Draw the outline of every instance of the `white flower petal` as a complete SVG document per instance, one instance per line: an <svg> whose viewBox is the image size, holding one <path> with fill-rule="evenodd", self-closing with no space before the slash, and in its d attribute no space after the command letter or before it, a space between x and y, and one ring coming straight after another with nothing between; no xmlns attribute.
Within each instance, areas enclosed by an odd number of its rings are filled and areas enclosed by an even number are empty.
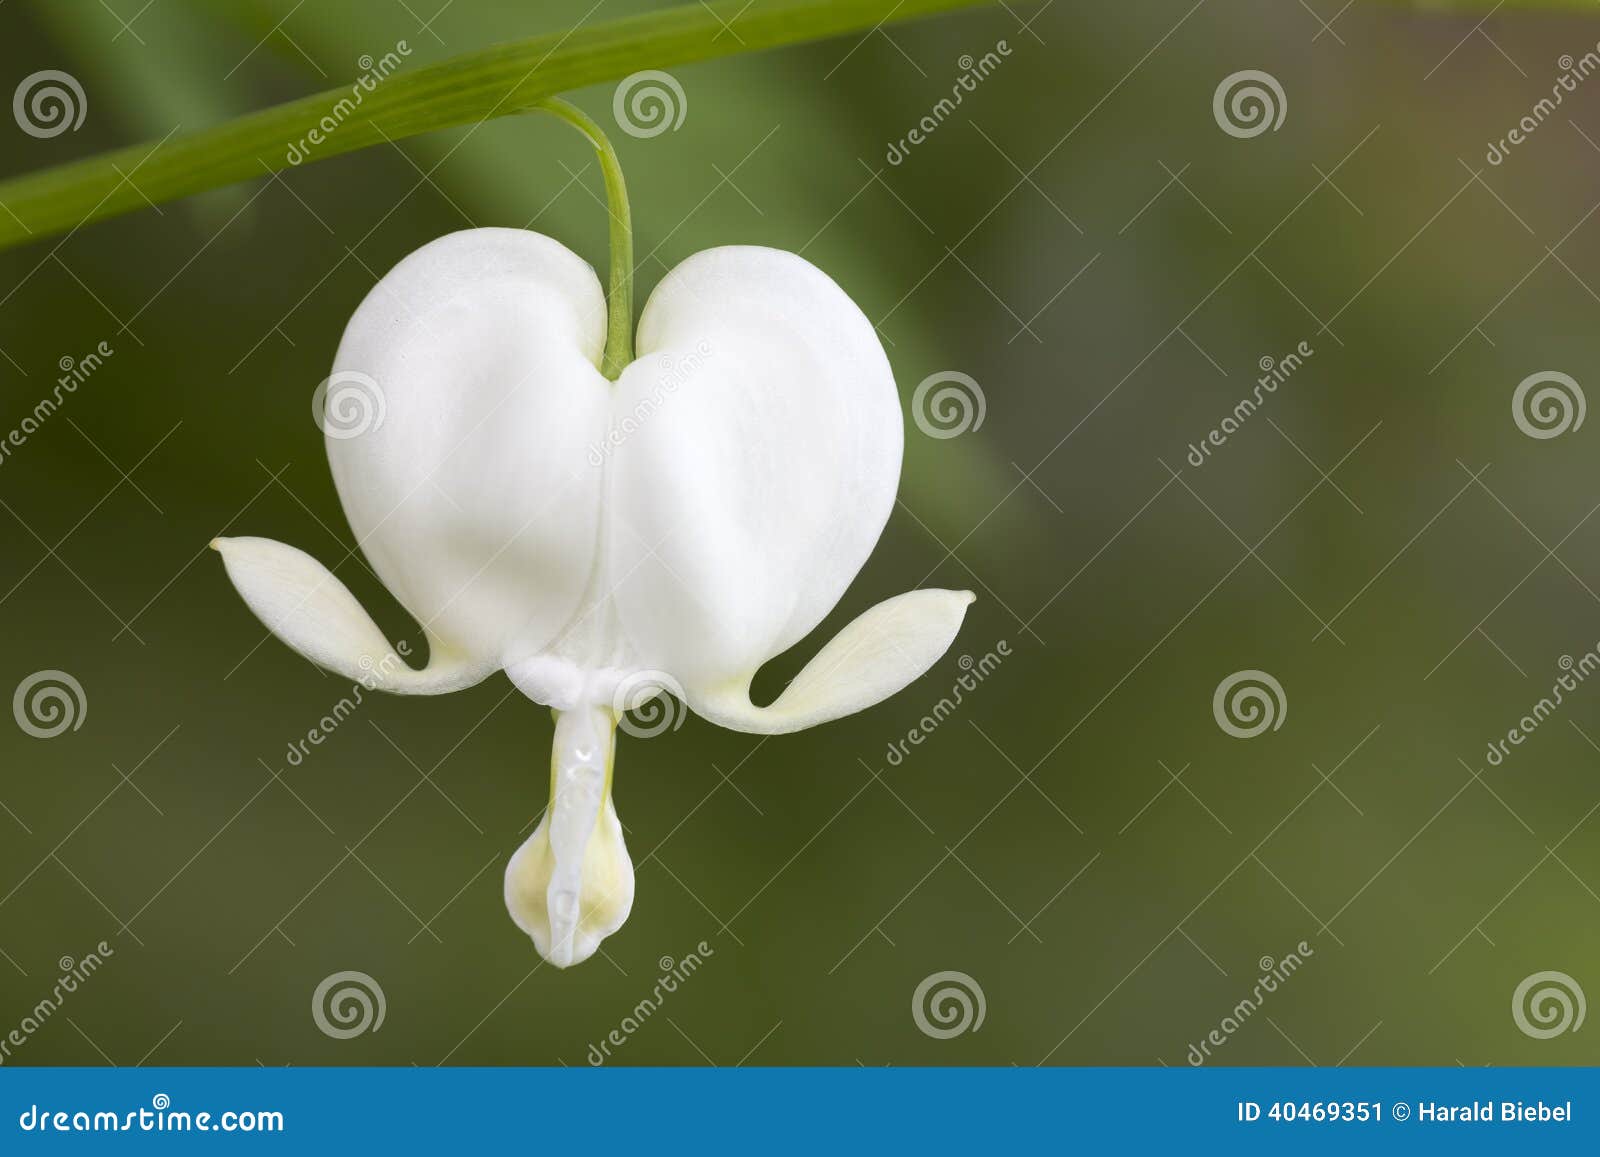
<svg viewBox="0 0 1600 1157"><path fill-rule="evenodd" d="M863 710L898 692L927 670L950 646L974 597L971 592L927 589L909 592L877 604L851 622L824 646L769 707L755 707L748 696L753 669L738 681L720 686L687 686L689 706L718 726L767 735L795 731Z"/></svg>
<svg viewBox="0 0 1600 1157"><path fill-rule="evenodd" d="M377 575L415 617L475 657L503 665L539 652L573 618L590 578L599 534L602 472L589 458L589 447L603 432L612 389L596 367L605 334L605 300L594 270L558 242L524 230L484 228L444 236L406 257L370 291L345 330L335 363L334 383L363 374L381 396L382 418L355 436L328 423L327 454L347 516Z"/></svg>
<svg viewBox="0 0 1600 1157"><path fill-rule="evenodd" d="M640 667L669 671L685 682L720 683L746 674L804 637L834 606L871 552L893 507L903 444L902 418L891 369L869 320L831 279L795 254L755 247L727 247L697 253L670 272L649 299L638 331L638 359L618 380L612 417L646 414L614 451L607 508L617 610Z"/></svg>
<svg viewBox="0 0 1600 1157"><path fill-rule="evenodd" d="M426 669L416 670L406 665L347 587L323 565L299 549L260 537L217 538L211 545L221 553L230 579L253 612L274 635L311 661L373 689L409 694L440 694L473 685L495 670L494 664L466 659L430 633L430 662Z"/></svg>

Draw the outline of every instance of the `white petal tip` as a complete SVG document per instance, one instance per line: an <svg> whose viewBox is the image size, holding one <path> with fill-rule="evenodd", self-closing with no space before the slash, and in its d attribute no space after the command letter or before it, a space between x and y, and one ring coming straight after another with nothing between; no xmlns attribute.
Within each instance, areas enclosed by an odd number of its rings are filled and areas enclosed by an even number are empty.
<svg viewBox="0 0 1600 1157"><path fill-rule="evenodd" d="M415 670L403 661L404 648L394 648L342 582L308 553L262 537L216 537L210 544L222 557L227 574L245 602L272 634L317 665L335 671L370 689L412 694L437 694L469 686L485 677L495 664L436 648L427 669Z"/></svg>
<svg viewBox="0 0 1600 1157"><path fill-rule="evenodd" d="M920 589L891 598L866 611L828 642L770 706L756 708L748 698L749 677L723 687L699 691L691 687L691 706L700 714L718 725L760 734L775 734L798 730L866 709L898 692L929 669L951 645L975 596L971 591Z"/></svg>

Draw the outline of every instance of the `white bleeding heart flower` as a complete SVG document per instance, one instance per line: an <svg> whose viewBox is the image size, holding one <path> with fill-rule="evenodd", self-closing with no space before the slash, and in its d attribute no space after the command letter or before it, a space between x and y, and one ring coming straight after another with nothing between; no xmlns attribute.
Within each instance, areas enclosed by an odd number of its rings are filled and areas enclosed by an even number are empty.
<svg viewBox="0 0 1600 1157"><path fill-rule="evenodd" d="M938 659L952 642L973 595L930 588L899 595L868 610L831 639L770 706L754 706L748 692L758 668L804 638L834 607L877 543L895 500L902 455L902 416L891 369L870 321L831 279L793 253L734 246L698 253L670 272L651 296L638 325L637 356L612 383L600 371L608 307L594 270L557 241L524 230L485 228L450 234L411 254L377 284L350 320L336 358L334 379L367 382L381 392L383 419L356 435L329 429L325 447L344 510L375 573L424 628L431 656L422 670L394 661L391 645L339 578L299 549L260 538L217 539L229 575L250 608L279 639L319 665L386 691L430 695L467 687L502 669L525 695L555 710L550 804L536 830L509 862L504 885L509 913L548 961L563 967L586 959L629 915L635 879L611 795L615 726L645 681L674 689L704 719L761 735L795 731L867 708L901 689Z"/></svg>

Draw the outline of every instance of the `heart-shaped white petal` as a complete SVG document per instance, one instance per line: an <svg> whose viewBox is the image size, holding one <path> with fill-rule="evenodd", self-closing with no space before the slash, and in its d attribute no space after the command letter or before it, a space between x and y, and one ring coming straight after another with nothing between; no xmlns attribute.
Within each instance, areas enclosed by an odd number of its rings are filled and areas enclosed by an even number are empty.
<svg viewBox="0 0 1600 1157"><path fill-rule="evenodd" d="M699 354L694 376L616 451L609 514L617 578L614 593L623 626L644 667L668 671L691 688L717 685L749 673L808 634L839 599L875 545L893 505L902 455L902 420L892 371L869 321L837 285L804 259L777 250L737 247L697 253L670 273L652 295L640 322L637 362L619 379L615 405L624 412L641 407L653 383L643 367Z"/></svg>
<svg viewBox="0 0 1600 1157"><path fill-rule="evenodd" d="M610 747L622 690L644 677L679 687L696 712L723 726L768 733L796 730L871 706L922 674L951 643L972 596L966 592L920 590L879 603L830 641L770 707L753 706L747 691L758 668L806 636L834 607L873 549L894 504L902 451L902 418L891 369L869 321L831 279L794 254L754 247L717 248L691 257L664 278L642 313L635 358L612 387L599 372L606 304L592 269L554 240L518 230L476 229L443 237L410 255L376 285L347 326L331 382L363 382L376 393L375 418L356 431L328 426L327 451L346 514L378 576L425 628L433 654L427 670L396 672L378 687L415 692L451 691L502 667L528 696L558 709L551 811L509 866L505 893L513 915L547 958L562 966L586 958L628 915L634 878L610 796ZM218 541L234 583L271 631L312 660L346 674L367 670L388 644L340 581L300 551L256 538Z"/></svg>
<svg viewBox="0 0 1600 1157"><path fill-rule="evenodd" d="M412 614L463 654L504 663L545 649L573 618L590 576L601 524L601 472L587 462L587 448L607 419L612 390L596 368L605 328L605 299L592 269L558 242L520 229L480 229L451 234L417 250L381 279L353 315L339 348L334 375L366 375L383 397L384 420L353 438L329 425L327 452L346 515L375 571Z"/></svg>

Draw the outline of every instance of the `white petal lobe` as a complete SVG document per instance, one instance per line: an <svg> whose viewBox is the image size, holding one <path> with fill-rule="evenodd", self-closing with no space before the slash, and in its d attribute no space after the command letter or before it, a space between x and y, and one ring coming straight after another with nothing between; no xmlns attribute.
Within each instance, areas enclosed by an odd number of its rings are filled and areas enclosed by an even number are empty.
<svg viewBox="0 0 1600 1157"><path fill-rule="evenodd" d="M639 326L638 359L618 380L613 414L647 414L614 454L608 531L619 581L614 600L641 667L668 670L683 681L725 681L749 672L802 638L830 611L867 558L893 507L904 433L892 371L869 321L843 291L823 273L794 254L754 247L727 247L695 254L673 270L652 294Z"/></svg>
<svg viewBox="0 0 1600 1157"><path fill-rule="evenodd" d="M383 419L356 436L328 434L329 463L349 521L379 577L413 615L463 651L503 665L538 652L570 621L590 577L601 521L601 471L588 460L588 448L604 431L612 388L595 367L605 332L605 301L593 269L557 241L522 229L475 229L444 236L409 255L375 285L348 324L335 361L335 375L362 375L381 394Z"/></svg>
<svg viewBox="0 0 1600 1157"><path fill-rule="evenodd" d="M750 672L741 682L716 687L689 687L689 704L696 712L716 724L736 730L764 734L792 732L863 710L900 691L934 664L950 646L974 597L970 592L930 589L909 592L878 604L855 619L826 644L770 706L757 708L749 699Z"/></svg>
<svg viewBox="0 0 1600 1157"><path fill-rule="evenodd" d="M296 548L261 537L218 538L212 545L222 555L228 575L249 607L276 637L313 662L373 689L409 694L440 694L476 684L494 669L491 665L450 654L445 646L430 635L430 665L424 670L408 667L346 586L323 565Z"/></svg>

